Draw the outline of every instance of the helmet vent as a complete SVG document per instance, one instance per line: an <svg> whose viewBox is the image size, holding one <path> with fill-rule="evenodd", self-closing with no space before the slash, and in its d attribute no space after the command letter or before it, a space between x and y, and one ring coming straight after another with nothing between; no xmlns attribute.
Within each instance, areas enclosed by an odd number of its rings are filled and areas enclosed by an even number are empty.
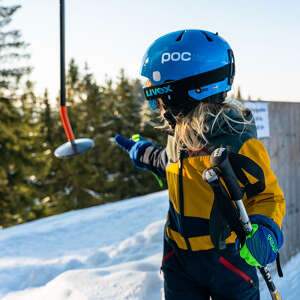
<svg viewBox="0 0 300 300"><path fill-rule="evenodd" d="M180 41L181 40L183 35L185 31L182 31L181 33L176 40L176 41Z"/></svg>
<svg viewBox="0 0 300 300"><path fill-rule="evenodd" d="M207 33L203 31L203 33L208 41L211 42L213 41L213 39L207 35Z"/></svg>

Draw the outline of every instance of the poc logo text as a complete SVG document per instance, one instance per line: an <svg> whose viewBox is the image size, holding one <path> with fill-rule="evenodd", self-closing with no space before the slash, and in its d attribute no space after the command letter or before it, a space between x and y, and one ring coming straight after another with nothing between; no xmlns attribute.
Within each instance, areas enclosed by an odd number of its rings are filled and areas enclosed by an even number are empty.
<svg viewBox="0 0 300 300"><path fill-rule="evenodd" d="M166 52L162 54L161 59L161 63L164 64L165 62L174 61L174 62L179 61L190 61L191 59L191 53L189 52L185 52L179 53L181 52L176 52L168 53L170 52Z"/></svg>

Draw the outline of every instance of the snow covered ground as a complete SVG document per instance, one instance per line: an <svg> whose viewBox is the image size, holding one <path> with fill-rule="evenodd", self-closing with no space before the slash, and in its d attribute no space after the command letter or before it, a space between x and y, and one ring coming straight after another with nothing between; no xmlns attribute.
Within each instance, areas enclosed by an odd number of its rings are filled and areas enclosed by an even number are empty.
<svg viewBox="0 0 300 300"><path fill-rule="evenodd" d="M163 230L163 226L168 204L167 190L145 196L105 205L67 213L17 226L0 231L0 298L7 300L109 300L162 300L162 278L159 271L161 259ZM290 261L283 269L285 276L283 280L274 275L274 280L284 300L294 300L299 299L300 291L300 254ZM263 283L262 288L262 300L271 299Z"/></svg>

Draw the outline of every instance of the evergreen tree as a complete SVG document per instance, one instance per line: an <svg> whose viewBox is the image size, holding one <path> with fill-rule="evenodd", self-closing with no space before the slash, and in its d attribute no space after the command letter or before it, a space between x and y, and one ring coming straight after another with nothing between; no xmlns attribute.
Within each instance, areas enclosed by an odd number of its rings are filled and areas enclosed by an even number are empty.
<svg viewBox="0 0 300 300"><path fill-rule="evenodd" d="M19 64L20 58L30 57L28 54L24 53L24 49L27 46L24 41L21 40L21 34L19 30L5 30L6 26L12 21L12 17L21 6L17 5L18 6L11 6L7 7L3 6L0 6L0 61L1 65L0 74L0 88L12 88L12 85L18 83L20 79L24 74L28 74L30 72L31 68L27 66L20 66Z"/></svg>
<svg viewBox="0 0 300 300"><path fill-rule="evenodd" d="M43 97L41 100L40 107L40 115L39 113L40 121L39 119L40 127L40 131L43 138L44 145L43 146L45 151L46 151L53 148L53 144L55 139L56 132L55 131L57 124L56 124L58 120L55 120L55 117L51 107L49 98L48 91L49 90L45 89Z"/></svg>
<svg viewBox="0 0 300 300"><path fill-rule="evenodd" d="M32 220L44 216L43 207L40 202L40 195L42 183L39 178L45 162L43 159L42 143L40 142L39 135L40 124L39 121L39 112L38 101L34 91L34 85L31 81L27 81L20 96L20 107L22 118L22 125L20 128L18 135L18 144L21 145L20 148L19 154L22 158L18 165L21 170L20 175L20 182L15 186L19 189L18 191L19 195L22 199L22 209L19 213L24 221Z"/></svg>
<svg viewBox="0 0 300 300"><path fill-rule="evenodd" d="M45 200L48 204L48 213L58 213L74 209L78 209L101 203L102 200L97 196L97 191L94 191L95 182L95 176L100 184L101 172L96 170L93 161L95 147L93 150L70 159L61 160L54 157L52 152L47 161L49 166L44 178L46 195ZM91 74L86 74L83 78L78 67L73 59L72 59L69 65L67 77L66 93L67 97L66 101L69 108L68 113L72 128L77 139L84 137L92 137L97 126L99 127L99 105L101 98L99 88L93 79ZM56 147L66 142L65 134L56 112L50 112L50 107L45 99L43 123L43 131L49 146Z"/></svg>
<svg viewBox="0 0 300 300"><path fill-rule="evenodd" d="M54 156L55 149L67 141L64 130L60 120L59 115L57 110L51 111L47 94L45 93L44 98L43 113L41 121L43 125L42 128L41 136L44 136L46 143L45 147L52 150L47 156L47 166L45 169L43 181L44 183L44 200L47 204L47 213L52 214L64 212L73 209L79 208L77 201L78 197L77 192L78 186L77 175L80 170L78 163L78 159L82 159L83 156L77 157L70 159L59 159ZM69 66L66 78L66 101L68 108L68 114L72 128L77 138L79 137L77 127L80 120L78 120L79 115L78 115L75 102L75 98L78 97L79 89L79 71L73 59L71 60Z"/></svg>
<svg viewBox="0 0 300 300"><path fill-rule="evenodd" d="M139 133L147 139L158 145L164 144L164 140L154 126L153 114L141 112L144 101L141 83L137 80L129 80L122 69L116 85L109 79L104 86L99 86L86 65L83 76L74 60L70 61L66 83L66 93L69 116L76 138L88 137L94 140L95 146L91 151L68 160L60 160L53 156L55 148L66 142L64 130L61 124L58 110L51 108L47 90L41 98L35 95L33 82L27 81L23 87L21 79L30 72L30 67L24 66L21 58L30 57L25 52L26 44L21 39L19 30L5 30L20 6L0 7L0 154L2 160L0 166L0 206L1 226L7 226L74 209L78 209L156 191L159 187L151 173L135 169L127 154L116 146L113 138L117 133L129 138L135 133Z"/></svg>
<svg viewBox="0 0 300 300"><path fill-rule="evenodd" d="M71 159L63 160L58 159L53 155L55 148L66 142L65 133L60 121L58 110L50 106L47 89L41 99L34 94L32 82L28 81L25 86L21 95L15 102L19 105L2 106L10 109L11 119L7 118L8 110L0 110L0 116L5 114L4 122L0 123L8 134L0 136L0 141L4 140L9 137L3 155L7 162L0 165L0 194L3 200L0 206L0 213L6 221L1 224L5 226L59 213L123 199L156 191L160 188L153 175L149 172L136 169L132 164L127 154L114 144L114 135L119 134L129 138L135 133L139 133L147 139L158 145L164 144L160 132L151 125L153 113L148 111L147 115L141 109L144 104L142 92L142 86L138 80L129 80L122 70L116 84L109 79L104 86L99 86L86 65L84 74L81 73L74 60L71 60L67 74L67 83L66 88L69 117L76 138L88 137L94 139L95 147L86 153ZM16 151L6 151L7 147ZM20 127L20 120L24 124ZM12 124L19 124L15 128Z"/></svg>
<svg viewBox="0 0 300 300"><path fill-rule="evenodd" d="M10 104L10 100L0 95L0 155L1 159L0 170L0 206L1 226L6 226L15 223L19 221L19 217L17 214L20 203L20 198L15 188L15 183L17 176L16 166L14 158L18 156L18 146L16 147L18 140L15 124L19 122L20 115L15 107Z"/></svg>
<svg viewBox="0 0 300 300"><path fill-rule="evenodd" d="M16 92L20 84L20 79L31 70L27 67L20 66L21 59L29 55L21 53L26 45L21 39L20 31L16 30L5 31L6 26L11 22L14 14L21 6L12 6L8 7L0 6L0 146L0 154L1 158L0 173L0 195L1 199L0 206L1 226L7 226L13 224L19 223L31 218L26 212L32 204L27 187L28 173L29 169L27 169L31 164L31 157L26 152L31 148L29 138L30 130L23 122L27 112L24 108L23 103Z"/></svg>
<svg viewBox="0 0 300 300"><path fill-rule="evenodd" d="M144 138L156 143L155 135L149 132L146 136L142 128L142 116L141 111L144 100L142 94L142 88L139 81L130 81L125 75L124 71L121 70L119 81L115 90L116 95L113 99L112 109L113 113L111 119L113 122L113 136L119 134L125 137L130 138L133 134L140 133ZM111 158L112 162L111 166L112 174L115 174L114 180L115 184L116 199L122 199L155 191L159 189L159 186L151 173L143 170L139 170L135 168L125 152L114 145L113 146L111 152Z"/></svg>
<svg viewBox="0 0 300 300"><path fill-rule="evenodd" d="M129 138L136 133L145 133L141 126L141 108L143 100L142 87L139 81L130 81L122 70L115 86L111 80L107 80L106 86L99 87L86 66L84 77L80 72L73 59L69 65L68 76L67 94L73 96L73 105L69 115L76 138L85 137L93 138L95 145L92 150L71 160L57 160L52 163L56 166L54 178L57 198L60 209L66 210L81 208L122 199L155 191L161 189L151 173L136 169L128 158L127 154L116 146L113 138L117 133ZM160 142L159 134L153 132L153 127L149 128L147 138L156 144Z"/></svg>
<svg viewBox="0 0 300 300"><path fill-rule="evenodd" d="M31 185L31 189L35 192L34 196L35 202L31 212L33 214L38 218L54 214L60 212L56 209L55 192L51 180L54 173L52 168L54 159L54 152L56 140L63 141L63 138L57 134L60 125L58 112L51 108L47 89L45 89L43 97L36 97L36 106L35 113L37 114L37 118L35 130L36 134L32 140L34 143L33 153L34 151L34 167L35 171L34 180ZM34 116L32 120L36 119Z"/></svg>
<svg viewBox="0 0 300 300"><path fill-rule="evenodd" d="M72 84L69 88L73 91L73 97L76 103L72 109L72 116L74 119L74 129L78 138L83 138L87 137L93 139L95 144L94 148L90 151L82 155L76 159L75 174L73 181L73 197L76 197L76 202L77 208L90 207L88 206L104 203L104 196L106 188L105 171L103 165L102 157L104 150L108 144L103 131L103 104L101 91L89 69L86 63L85 68L85 73L83 77L74 61L70 65L69 73L68 77L73 78Z"/></svg>

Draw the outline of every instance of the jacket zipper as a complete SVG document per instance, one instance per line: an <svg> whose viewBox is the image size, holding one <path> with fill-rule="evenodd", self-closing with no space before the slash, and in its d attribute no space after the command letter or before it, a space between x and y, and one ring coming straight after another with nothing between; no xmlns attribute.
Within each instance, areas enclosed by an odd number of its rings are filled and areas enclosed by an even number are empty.
<svg viewBox="0 0 300 300"><path fill-rule="evenodd" d="M220 262L227 268L238 275L242 278L252 287L254 286L254 281L245 273L233 265L227 260L223 257L221 256L219 259Z"/></svg>
<svg viewBox="0 0 300 300"><path fill-rule="evenodd" d="M183 164L184 152L182 151L180 152L179 167L179 203L180 207L179 208L180 212L179 217L180 218L179 223L180 223L179 226L180 233L183 237L189 251L192 251L191 246L189 240L185 236L183 225L184 213L184 206L183 187L183 178L182 180Z"/></svg>

